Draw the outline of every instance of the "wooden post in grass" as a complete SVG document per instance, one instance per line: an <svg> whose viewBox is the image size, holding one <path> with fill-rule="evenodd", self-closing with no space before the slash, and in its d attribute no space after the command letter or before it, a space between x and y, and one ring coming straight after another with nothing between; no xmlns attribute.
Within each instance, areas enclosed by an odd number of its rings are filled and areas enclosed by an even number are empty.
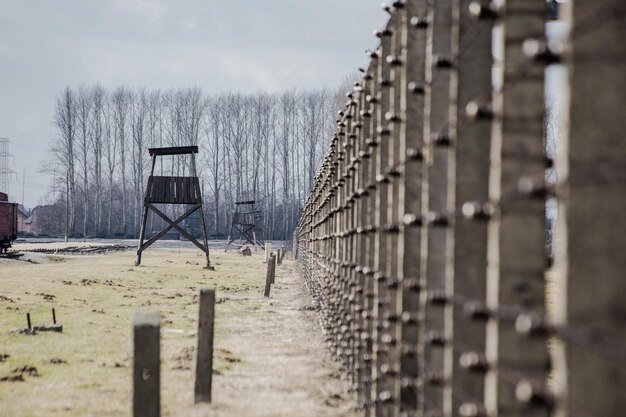
<svg viewBox="0 0 626 417"><path fill-rule="evenodd" d="M153 312L151 313L135 313L132 320L133 330L133 417L160 417L160 318L159 313Z"/></svg>
<svg viewBox="0 0 626 417"><path fill-rule="evenodd" d="M265 245L265 256L264 263L268 263L269 258L271 251L271 244L270 242L266 242Z"/></svg>
<svg viewBox="0 0 626 417"><path fill-rule="evenodd" d="M277 265L281 265L282 264L282 260L284 252L284 249L278 249L277 252Z"/></svg>
<svg viewBox="0 0 626 417"><path fill-rule="evenodd" d="M265 297L269 297L270 295L271 285L274 281L275 268L276 262L276 255L272 253L269 257L268 264L266 279L264 295Z"/></svg>
<svg viewBox="0 0 626 417"><path fill-rule="evenodd" d="M215 308L215 289L205 286L201 286L199 292L199 314L197 340L196 374L195 387L195 402L211 402L212 374L213 344Z"/></svg>
<svg viewBox="0 0 626 417"><path fill-rule="evenodd" d="M276 278L276 258L277 258L275 253L272 253L270 256L270 283L274 284L274 278Z"/></svg>

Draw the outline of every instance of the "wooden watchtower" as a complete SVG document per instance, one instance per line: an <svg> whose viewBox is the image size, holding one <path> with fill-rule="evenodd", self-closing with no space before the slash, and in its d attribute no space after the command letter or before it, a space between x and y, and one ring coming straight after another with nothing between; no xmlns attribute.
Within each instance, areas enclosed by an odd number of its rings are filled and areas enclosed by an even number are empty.
<svg viewBox="0 0 626 417"><path fill-rule="evenodd" d="M198 146L150 148L149 153L152 159L151 173L148 180L144 204L139 245L135 265L140 265L142 252L162 237L172 229L176 229L179 233L193 243L206 255L207 269L213 269L210 263L208 245L200 184L196 172L196 165L195 156L198 152ZM172 156L186 156L190 156L190 176L154 176L157 157ZM150 209L169 225L144 243L148 213ZM203 245L188 232L180 226L180 223L199 210L200 223L203 240ZM186 205L187 209L181 216L174 220L171 219L154 205L161 204Z"/></svg>
<svg viewBox="0 0 626 417"><path fill-rule="evenodd" d="M263 247L263 242L258 238L256 233L257 225L257 220L262 212L261 210L255 210L255 200L250 200L248 201L243 201L235 202L235 211L233 212L226 250L227 251L229 247L235 240L240 239L243 243L247 242L256 247L256 246Z"/></svg>

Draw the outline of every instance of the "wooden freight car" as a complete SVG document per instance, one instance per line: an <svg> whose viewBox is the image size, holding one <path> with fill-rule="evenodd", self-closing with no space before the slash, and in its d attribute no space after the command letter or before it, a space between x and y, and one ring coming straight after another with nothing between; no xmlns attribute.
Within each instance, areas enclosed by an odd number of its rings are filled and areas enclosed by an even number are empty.
<svg viewBox="0 0 626 417"><path fill-rule="evenodd" d="M17 238L18 228L17 218L18 212L18 204L8 202L8 196L0 191L0 253L7 253L8 248L10 248L13 241Z"/></svg>

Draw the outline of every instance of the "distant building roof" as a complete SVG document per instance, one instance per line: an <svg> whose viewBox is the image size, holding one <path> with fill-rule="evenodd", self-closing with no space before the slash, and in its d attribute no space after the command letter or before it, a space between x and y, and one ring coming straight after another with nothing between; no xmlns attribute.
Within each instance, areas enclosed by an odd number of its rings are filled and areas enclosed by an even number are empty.
<svg viewBox="0 0 626 417"><path fill-rule="evenodd" d="M31 214L32 213L23 206L24 205L20 205L22 204L18 205L18 214L20 214L24 216L25 217L29 217Z"/></svg>

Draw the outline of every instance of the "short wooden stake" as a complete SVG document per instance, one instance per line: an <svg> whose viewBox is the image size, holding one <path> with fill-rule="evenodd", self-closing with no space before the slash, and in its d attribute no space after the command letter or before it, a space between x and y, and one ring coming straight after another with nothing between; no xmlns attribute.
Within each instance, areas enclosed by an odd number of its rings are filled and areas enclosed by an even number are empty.
<svg viewBox="0 0 626 417"><path fill-rule="evenodd" d="M265 297L269 297L270 296L271 284L273 283L274 279L274 275L275 265L276 259L274 254L272 253L269 257L266 279L264 295Z"/></svg>
<svg viewBox="0 0 626 417"><path fill-rule="evenodd" d="M31 325L31 320L30 313L28 313L26 314L27 322L27 326L28 330L31 330L32 326Z"/></svg>
<svg viewBox="0 0 626 417"><path fill-rule="evenodd" d="M282 263L282 262L284 251L283 249L278 249L277 254L277 265L281 265Z"/></svg>
<svg viewBox="0 0 626 417"><path fill-rule="evenodd" d="M276 254L272 254L272 256L270 258L271 270L270 268L271 280L271 284L273 284L275 283L275 279L277 263L278 255Z"/></svg>
<svg viewBox="0 0 626 417"><path fill-rule="evenodd" d="M264 262L266 263L268 262L271 251L271 244L272 243L268 242L266 243L265 244L265 257Z"/></svg>
<svg viewBox="0 0 626 417"><path fill-rule="evenodd" d="M133 327L133 417L160 417L160 318L159 313L135 313L132 320Z"/></svg>
<svg viewBox="0 0 626 417"><path fill-rule="evenodd" d="M52 312L53 324L56 324L57 323L56 318L55 310L56 309L52 308Z"/></svg>
<svg viewBox="0 0 626 417"><path fill-rule="evenodd" d="M215 302L215 289L203 285L199 291L199 314L197 340L196 375L195 384L195 402L211 402L212 380L213 339L214 332Z"/></svg>

